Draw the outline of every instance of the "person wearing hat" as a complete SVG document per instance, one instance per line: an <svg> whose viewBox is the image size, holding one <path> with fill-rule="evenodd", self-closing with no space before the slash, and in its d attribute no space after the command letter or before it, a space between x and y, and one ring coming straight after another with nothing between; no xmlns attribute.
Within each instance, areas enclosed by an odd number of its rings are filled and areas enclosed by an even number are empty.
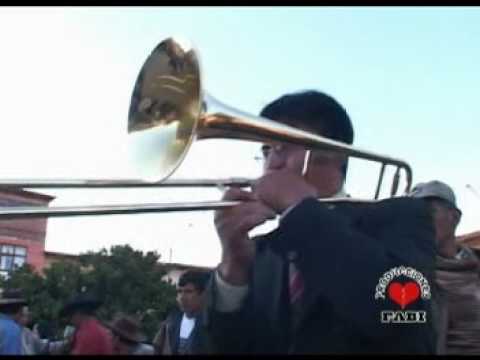
<svg viewBox="0 0 480 360"><path fill-rule="evenodd" d="M141 331L139 322L132 317L121 313L120 313L115 316L113 321L108 325L113 335L113 345L114 353L120 355L154 355L154 350L153 346L143 343L147 339Z"/></svg>
<svg viewBox="0 0 480 360"><path fill-rule="evenodd" d="M462 250L455 242L455 232L461 218L462 212L457 206L455 194L451 188L446 184L437 180L434 180L429 182L417 184L412 190L410 194L411 197L425 199L431 207L436 235L437 245L439 255L446 258L453 258Z"/></svg>
<svg viewBox="0 0 480 360"><path fill-rule="evenodd" d="M27 304L26 299L22 298L19 290L5 290L0 298L0 355L23 355L22 346L22 326L15 320L22 315L23 309Z"/></svg>
<svg viewBox="0 0 480 360"><path fill-rule="evenodd" d="M50 342L50 340L42 339L26 326L30 320L30 314L27 300L22 297L21 291L17 289L5 291L0 299L0 355L28 355L63 354L68 345L68 341L62 340Z"/></svg>
<svg viewBox="0 0 480 360"><path fill-rule="evenodd" d="M60 317L67 317L76 330L73 336L70 355L104 355L113 354L113 347L111 334L107 328L101 324L95 315L95 311L101 306L101 302L92 296L85 293L81 293L68 302L60 311Z"/></svg>
<svg viewBox="0 0 480 360"><path fill-rule="evenodd" d="M430 206L437 245L435 293L434 298L435 319L438 338L437 347L437 354L480 354L480 260L471 248L455 243L455 233L463 212L458 207L455 195L450 186L437 180L427 182L418 184L414 187L409 195L415 198L424 199Z"/></svg>
<svg viewBox="0 0 480 360"><path fill-rule="evenodd" d="M70 339L66 338L61 340L51 341L47 338L41 338L39 334L29 328L28 325L31 320L31 314L28 306L24 306L16 318L16 320L22 327L22 355L59 355L66 354L70 345Z"/></svg>

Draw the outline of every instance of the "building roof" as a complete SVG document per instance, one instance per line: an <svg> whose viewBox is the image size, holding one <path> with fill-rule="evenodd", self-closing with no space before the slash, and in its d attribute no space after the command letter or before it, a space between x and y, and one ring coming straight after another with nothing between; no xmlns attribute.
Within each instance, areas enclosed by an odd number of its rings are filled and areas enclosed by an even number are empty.
<svg viewBox="0 0 480 360"><path fill-rule="evenodd" d="M50 251L44 251L45 256L49 257L66 258L72 259L76 259L80 256L75 254L70 254L58 252Z"/></svg>
<svg viewBox="0 0 480 360"><path fill-rule="evenodd" d="M480 241L480 231L477 231L473 232L461 235L456 237L456 242L461 243L468 243L474 241Z"/></svg>
<svg viewBox="0 0 480 360"><path fill-rule="evenodd" d="M170 269L174 268L182 270L188 270L186 269L205 271L210 271L214 269L214 267L201 266L197 265L185 264L180 263L160 262L159 264L163 265L166 269Z"/></svg>

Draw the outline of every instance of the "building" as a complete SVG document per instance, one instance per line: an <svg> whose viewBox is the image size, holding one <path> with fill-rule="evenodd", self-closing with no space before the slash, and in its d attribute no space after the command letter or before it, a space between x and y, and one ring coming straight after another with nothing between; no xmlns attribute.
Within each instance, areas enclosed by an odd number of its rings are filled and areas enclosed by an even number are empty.
<svg viewBox="0 0 480 360"><path fill-rule="evenodd" d="M17 267L19 267L26 263L32 266L34 270L40 272L55 262L61 261L78 262L78 256L73 254L69 254L45 250L45 243L47 227L47 218L27 218L19 219L0 220L0 276L6 276ZM39 193L18 189L0 191L0 206L48 206L54 197ZM176 284L181 273L187 270L194 270L207 271L211 268L191 265L172 263L158 263L166 267L167 273L163 279Z"/></svg>
<svg viewBox="0 0 480 360"><path fill-rule="evenodd" d="M45 259L44 264L44 268L46 268L50 267L53 263L61 261L64 261L74 263L79 263L78 259L78 255L64 253L49 251L44 251L44 257Z"/></svg>
<svg viewBox="0 0 480 360"><path fill-rule="evenodd" d="M456 239L457 243L473 248L475 250L480 251L480 231L476 231L471 233L470 233L459 236Z"/></svg>
<svg viewBox="0 0 480 360"><path fill-rule="evenodd" d="M189 270L204 271L206 272L213 271L214 267L208 267L192 265L176 263L159 263L163 265L167 273L162 279L162 280L170 282L175 285L177 284L179 279L183 272Z"/></svg>
<svg viewBox="0 0 480 360"><path fill-rule="evenodd" d="M35 270L40 271L45 265L45 243L47 218L16 218L18 219L0 220L0 276L6 276L14 269L26 263L30 264ZM39 206L43 207L48 206L54 197L43 194L28 191L19 189L0 190L0 206Z"/></svg>

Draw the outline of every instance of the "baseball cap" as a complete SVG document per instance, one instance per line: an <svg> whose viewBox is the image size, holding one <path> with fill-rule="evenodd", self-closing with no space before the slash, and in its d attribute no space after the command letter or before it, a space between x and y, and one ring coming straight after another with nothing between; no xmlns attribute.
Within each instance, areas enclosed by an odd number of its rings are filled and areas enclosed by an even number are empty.
<svg viewBox="0 0 480 360"><path fill-rule="evenodd" d="M454 193L450 186L442 182L437 180L417 184L412 190L409 194L410 197L417 198L437 198L445 201L455 209L461 214L461 210L457 207L456 198Z"/></svg>

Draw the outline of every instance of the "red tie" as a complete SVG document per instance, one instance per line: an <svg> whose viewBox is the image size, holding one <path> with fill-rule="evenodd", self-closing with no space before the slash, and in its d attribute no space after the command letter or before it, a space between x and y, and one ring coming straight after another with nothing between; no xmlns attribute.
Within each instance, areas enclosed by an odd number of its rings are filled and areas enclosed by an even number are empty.
<svg viewBox="0 0 480 360"><path fill-rule="evenodd" d="M293 261L290 261L289 266L289 283L290 303L295 304L302 297L304 289L304 283L303 278L300 272Z"/></svg>

